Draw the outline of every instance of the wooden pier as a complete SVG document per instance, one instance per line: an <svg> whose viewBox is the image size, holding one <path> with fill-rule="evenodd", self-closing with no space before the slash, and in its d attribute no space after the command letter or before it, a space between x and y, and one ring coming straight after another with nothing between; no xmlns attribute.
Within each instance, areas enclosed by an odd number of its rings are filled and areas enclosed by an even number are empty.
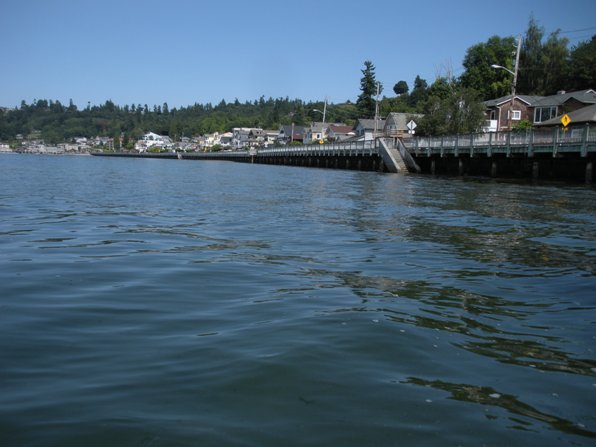
<svg viewBox="0 0 596 447"><path fill-rule="evenodd" d="M241 162L321 168L346 169L401 173L424 173L438 175L478 176L565 180L593 183L593 166L596 159L596 127L586 125L578 128L529 130L518 132L499 132L443 137L418 137L401 140L396 138L379 138L370 141L348 142L331 144L293 145L237 151L229 151L190 153L97 153L93 155L136 157L141 158L174 158L190 160L225 160Z"/></svg>

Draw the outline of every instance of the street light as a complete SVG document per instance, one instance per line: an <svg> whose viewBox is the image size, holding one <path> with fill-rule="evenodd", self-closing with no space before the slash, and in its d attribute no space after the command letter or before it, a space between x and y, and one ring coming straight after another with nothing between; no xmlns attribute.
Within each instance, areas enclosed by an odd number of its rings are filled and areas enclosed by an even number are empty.
<svg viewBox="0 0 596 447"><path fill-rule="evenodd" d="M317 112L322 114L323 115L322 130L321 135L321 139L324 139L324 132L326 113L327 103L325 98L324 102L324 106L323 111L322 111L318 109L313 109L314 112Z"/></svg>
<svg viewBox="0 0 596 447"><path fill-rule="evenodd" d="M491 66L492 68L501 69L505 70L514 76L516 76L516 74L511 70L503 66L495 64L492 64Z"/></svg>
<svg viewBox="0 0 596 447"><path fill-rule="evenodd" d="M502 69L510 73L513 77L512 90L510 106L509 126L510 130L512 129L513 111L513 105L515 97L516 91L516 87L518 74L520 53L521 45L521 34L518 38L516 51L515 66L514 71L511 70L503 66L496 64L492 64L491 67L497 69Z"/></svg>

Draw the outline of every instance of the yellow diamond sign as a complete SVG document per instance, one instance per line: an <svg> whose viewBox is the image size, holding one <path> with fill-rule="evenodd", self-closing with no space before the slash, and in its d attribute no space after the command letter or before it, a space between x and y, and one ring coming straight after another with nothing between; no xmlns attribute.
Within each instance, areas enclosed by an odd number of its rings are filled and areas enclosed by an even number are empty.
<svg viewBox="0 0 596 447"><path fill-rule="evenodd" d="M571 121L570 116L569 118L568 114L564 114L561 118L560 120L563 125L563 126L567 127Z"/></svg>

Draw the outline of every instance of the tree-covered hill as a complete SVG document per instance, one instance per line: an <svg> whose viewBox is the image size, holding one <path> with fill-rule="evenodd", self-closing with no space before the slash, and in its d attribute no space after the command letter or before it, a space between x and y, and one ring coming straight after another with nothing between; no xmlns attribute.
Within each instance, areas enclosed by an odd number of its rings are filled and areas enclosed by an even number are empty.
<svg viewBox="0 0 596 447"><path fill-rule="evenodd" d="M281 98L275 99L262 97L254 102L241 103L237 101L227 103L223 101L216 105L208 104L195 104L191 106L170 109L166 103L150 107L145 104L118 106L110 100L99 106L90 106L80 111L71 101L67 106L56 100L37 100L30 104L23 102L17 109L0 111L0 140L7 141L14 140L19 134L25 137L33 133L37 134L47 142L52 143L67 141L75 137L114 136L124 134L125 138L134 139L149 131L170 136L174 139L185 136L228 131L235 127L259 127L269 129L276 129L282 124L289 124L293 122L299 126L321 119L321 115L313 110L323 108L323 102L304 102L298 99ZM356 107L348 103L335 105L327 109L327 122L352 122L356 117Z"/></svg>

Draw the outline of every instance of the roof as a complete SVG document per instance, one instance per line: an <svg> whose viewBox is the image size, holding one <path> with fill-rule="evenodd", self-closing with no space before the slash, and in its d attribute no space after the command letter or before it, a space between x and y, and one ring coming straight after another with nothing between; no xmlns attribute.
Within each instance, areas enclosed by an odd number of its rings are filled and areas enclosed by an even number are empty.
<svg viewBox="0 0 596 447"><path fill-rule="evenodd" d="M355 127L359 124L363 129L368 130L374 130L375 128L375 120L373 119L358 119L357 123L358 123ZM377 130L383 129L385 125L385 120L381 119L378 119L377 122L376 126Z"/></svg>
<svg viewBox="0 0 596 447"><path fill-rule="evenodd" d="M511 101L511 95L507 95L496 99L485 101L482 103L487 107L496 107ZM530 106L534 106L536 102L544 98L544 97L540 96L522 95L515 95L516 99L524 102Z"/></svg>
<svg viewBox="0 0 596 447"><path fill-rule="evenodd" d="M590 88L586 90L571 92L562 92L555 95L544 97L538 101L533 105L537 107L554 106L562 105L570 99L574 99L582 103L587 104L592 104L596 103L596 92Z"/></svg>
<svg viewBox="0 0 596 447"><path fill-rule="evenodd" d="M589 123L596 122L596 103L591 105L581 108L572 112L567 113L570 119L570 124ZM561 116L559 116L535 125L540 126L546 126L561 125Z"/></svg>
<svg viewBox="0 0 596 447"><path fill-rule="evenodd" d="M330 130L337 134L346 134L351 133L353 129L352 126L331 124L329 127Z"/></svg>
<svg viewBox="0 0 596 447"><path fill-rule="evenodd" d="M293 126L294 138L295 140L297 136L301 138L305 133L305 128L304 126L294 125L295 126L289 125L281 125L279 133L281 134L283 133L284 135L291 136L292 132L292 128Z"/></svg>
<svg viewBox="0 0 596 447"><path fill-rule="evenodd" d="M407 130L407 123L411 120L421 118L425 115L420 114L410 113L406 113L390 112L386 120L386 125L390 125L393 123L398 127L396 128L403 130Z"/></svg>

